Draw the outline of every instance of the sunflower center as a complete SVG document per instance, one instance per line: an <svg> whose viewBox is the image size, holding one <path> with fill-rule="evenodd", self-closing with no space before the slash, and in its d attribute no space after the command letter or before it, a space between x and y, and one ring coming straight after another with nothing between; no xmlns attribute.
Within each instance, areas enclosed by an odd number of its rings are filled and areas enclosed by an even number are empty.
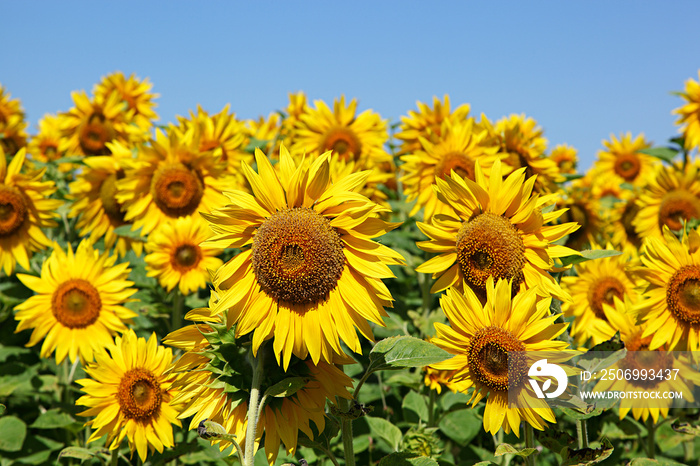
<svg viewBox="0 0 700 466"><path fill-rule="evenodd" d="M121 171L112 174L106 178L100 186L99 195L105 212L114 227L125 224L124 217L124 213L121 209L121 205L117 202L116 197L117 190L116 181L124 177L124 173Z"/></svg>
<svg viewBox="0 0 700 466"><path fill-rule="evenodd" d="M27 218L27 203L22 193L13 187L5 185L0 185L0 238L6 237L12 235L21 228Z"/></svg>
<svg viewBox="0 0 700 466"><path fill-rule="evenodd" d="M473 377L482 384L492 390L499 391L505 391L520 385L528 370L524 357L520 352L526 351L524 344L508 331L499 327L491 326L478 330L470 341L467 351L469 369ZM509 374L514 377L509 381Z"/></svg>
<svg viewBox="0 0 700 466"><path fill-rule="evenodd" d="M523 278L522 270L525 264L524 245L520 232L506 218L490 213L482 213L463 224L458 233L456 246L459 265L466 282L480 296L485 297L485 282L491 276L495 279L513 279L512 289L515 295Z"/></svg>
<svg viewBox="0 0 700 466"><path fill-rule="evenodd" d="M52 298L52 312L57 321L65 327L72 328L84 328L93 324L98 318L101 310L102 304L99 292L94 286L85 280L81 279L71 279L60 284L54 292Z"/></svg>
<svg viewBox="0 0 700 466"><path fill-rule="evenodd" d="M201 251L198 246L190 244L184 244L177 247L171 258L171 265L177 270L181 272L185 272L193 268L198 264L202 257Z"/></svg>
<svg viewBox="0 0 700 466"><path fill-rule="evenodd" d="M603 304L614 305L614 298L622 299L624 295L625 289L621 281L613 277L602 277L593 283L588 292L588 302L595 315L600 319L607 321L603 308Z"/></svg>
<svg viewBox="0 0 700 466"><path fill-rule="evenodd" d="M106 143L111 141L115 138L116 134L111 124L107 121L105 116L101 113L93 113L82 127L79 134L79 144L81 148L86 155L102 155L111 154L110 150L106 147Z"/></svg>
<svg viewBox="0 0 700 466"><path fill-rule="evenodd" d="M360 140L354 132L345 127L336 127L330 129L324 136L322 146L325 151L331 150L338 155L340 159L347 161L351 159L356 160L360 157L362 146Z"/></svg>
<svg viewBox="0 0 700 466"><path fill-rule="evenodd" d="M193 214L199 206L204 192L204 188L202 180L198 173L183 164L171 164L158 169L154 175L151 185L151 193L156 204L164 214L175 218Z"/></svg>
<svg viewBox="0 0 700 466"><path fill-rule="evenodd" d="M639 157L635 154L622 154L617 157L614 164L614 170L616 174L623 178L626 182L631 182L635 180L639 174L641 167Z"/></svg>
<svg viewBox="0 0 700 466"><path fill-rule="evenodd" d="M475 179L475 162L471 158L460 152L450 152L445 155L435 169L435 177L445 178L451 175L451 171L454 170L460 177L464 178Z"/></svg>
<svg viewBox="0 0 700 466"><path fill-rule="evenodd" d="M668 226L671 230L680 230L683 226L683 220L688 220L695 219L700 217L700 199L693 194L683 190L676 190L670 192L665 195L661 203L658 220L660 229L664 225Z"/></svg>
<svg viewBox="0 0 700 466"><path fill-rule="evenodd" d="M159 382L155 376L149 371L137 368L128 371L123 375L117 393L117 398L121 411L127 419L133 419L138 422L145 423L155 419L159 414L162 401L162 394Z"/></svg>
<svg viewBox="0 0 700 466"><path fill-rule="evenodd" d="M265 291L276 299L295 304L317 303L323 301L336 286L345 265L342 240L337 232L326 218L309 208L295 208L277 212L264 221L256 233L252 248L252 259L253 269L258 282Z"/></svg>
<svg viewBox="0 0 700 466"><path fill-rule="evenodd" d="M678 319L688 324L695 324L700 323L700 266L696 265L688 265L682 267L676 271L669 282L667 289L666 298L668 307L672 314Z"/></svg>
<svg viewBox="0 0 700 466"><path fill-rule="evenodd" d="M629 346L625 344L627 351L625 358L621 360L619 365L621 369L633 371L636 369L641 373L643 371L647 372L651 370L657 373L660 371L670 370L673 366L673 357L672 353L664 351L650 351L647 347L653 337L649 336L635 345ZM663 382L658 378L648 378L645 380L641 378L636 379L633 377L626 382L634 386L647 389L655 387Z"/></svg>

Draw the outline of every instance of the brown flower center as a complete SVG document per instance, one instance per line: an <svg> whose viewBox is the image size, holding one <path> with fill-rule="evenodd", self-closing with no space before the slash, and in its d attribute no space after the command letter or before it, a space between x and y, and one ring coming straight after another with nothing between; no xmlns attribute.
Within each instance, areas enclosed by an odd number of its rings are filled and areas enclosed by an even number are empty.
<svg viewBox="0 0 700 466"><path fill-rule="evenodd" d="M459 265L465 280L475 293L485 299L485 286L487 278L492 276L495 282L499 279L512 279L513 294L517 293L519 285L523 278L522 270L525 264L524 245L520 231L505 218L491 213L483 213L464 223L458 232L456 246Z"/></svg>
<svg viewBox="0 0 700 466"><path fill-rule="evenodd" d="M128 370L124 375L123 374L117 393L117 398L121 411L127 419L131 419L144 424L156 419L158 416L163 398L159 382L152 372L138 368Z"/></svg>
<svg viewBox="0 0 700 466"><path fill-rule="evenodd" d="M79 134L79 144L85 155L106 155L112 152L106 147L106 143L112 141L116 135L115 131L111 124L102 113L95 113L90 116L88 120L81 128Z"/></svg>
<svg viewBox="0 0 700 466"><path fill-rule="evenodd" d="M696 265L686 265L677 270L669 282L667 288L666 299L668 308L673 315L678 319L688 324L696 324L700 323L700 266Z"/></svg>
<svg viewBox="0 0 700 466"><path fill-rule="evenodd" d="M202 257L201 249L197 246L192 244L184 244L177 247L173 254L171 256L171 264L173 268L181 272L186 272L196 267Z"/></svg>
<svg viewBox="0 0 700 466"><path fill-rule="evenodd" d="M90 326L98 319L101 309L102 304L100 295L96 288L84 279L70 279L60 284L54 292L52 298L52 312L57 321L65 327L72 328L84 328Z"/></svg>
<svg viewBox="0 0 700 466"><path fill-rule="evenodd" d="M625 288L621 281L614 277L603 277L596 280L590 287L588 293L588 302L595 315L600 319L607 321L603 308L603 304L614 305L614 297L622 299L625 292Z"/></svg>
<svg viewBox="0 0 700 466"><path fill-rule="evenodd" d="M467 348L468 366L473 378L490 389L496 391L503 391L520 386L528 371L524 356L521 352L525 351L525 345L508 331L499 327L491 326L478 330L471 339ZM509 369L513 379L509 381Z"/></svg>
<svg viewBox="0 0 700 466"><path fill-rule="evenodd" d="M158 169L153 177L151 185L151 193L155 203L163 213L174 218L191 215L195 213L200 204L204 191L203 181L197 172L180 163L167 165Z"/></svg>
<svg viewBox="0 0 700 466"><path fill-rule="evenodd" d="M674 360L673 353L665 351L656 351L648 349L652 336L650 336L642 340L637 340L635 344L629 345L625 341L625 346L627 350L626 357L619 362L618 367L624 371L628 369L631 371L638 370L640 374L644 372L648 374L652 371L657 374L660 371L664 372L668 369L672 369ZM650 389L662 384L662 379L654 377L640 378L631 377L627 382L636 387Z"/></svg>
<svg viewBox="0 0 700 466"><path fill-rule="evenodd" d="M664 197L661 203L658 220L660 229L664 225L668 226L671 230L678 230L682 229L684 220L696 219L700 217L700 199L692 193L682 190L675 190L667 193Z"/></svg>
<svg viewBox="0 0 700 466"><path fill-rule="evenodd" d="M296 304L318 303L326 299L328 295L336 286L345 265L342 242L339 235L326 218L309 208L295 208L277 212L268 218L257 230L252 247L252 262L255 275L262 288L275 299Z"/></svg>
<svg viewBox="0 0 700 466"><path fill-rule="evenodd" d="M100 186L99 194L105 213L114 227L117 227L125 224L124 217L124 213L121 209L121 205L117 202L116 197L117 190L116 181L124 177L124 173L120 170L119 172L109 175Z"/></svg>
<svg viewBox="0 0 700 466"><path fill-rule="evenodd" d="M13 187L5 185L0 185L0 238L11 236L20 229L24 224L28 214L27 201L22 193Z"/></svg>
<svg viewBox="0 0 700 466"><path fill-rule="evenodd" d="M625 180L625 181L630 182L634 181L640 173L641 164L638 155L634 153L630 153L626 154L622 154L616 157L614 164L614 172Z"/></svg>
<svg viewBox="0 0 700 466"><path fill-rule="evenodd" d="M450 152L445 155L435 169L434 173L436 177L444 178L450 176L453 169L460 177L474 180L475 176L475 162L471 158L460 152Z"/></svg>
<svg viewBox="0 0 700 466"><path fill-rule="evenodd" d="M341 159L345 161L359 159L362 147L360 140L354 132L345 127L333 127L324 136L322 146L324 151L332 150Z"/></svg>

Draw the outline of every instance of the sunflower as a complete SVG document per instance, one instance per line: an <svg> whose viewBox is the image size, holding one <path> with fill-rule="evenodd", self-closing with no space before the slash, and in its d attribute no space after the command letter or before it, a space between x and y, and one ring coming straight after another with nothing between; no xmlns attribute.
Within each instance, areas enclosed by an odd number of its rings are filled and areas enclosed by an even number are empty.
<svg viewBox="0 0 700 466"><path fill-rule="evenodd" d="M206 223L198 217L182 217L165 222L150 234L146 246L147 255L145 259L148 276L157 277L161 286L169 291L178 286L181 292L186 295L205 288L210 276L210 271L216 270L223 264L222 260L216 257L223 251L201 243L210 237L211 233Z"/></svg>
<svg viewBox="0 0 700 466"><path fill-rule="evenodd" d="M116 256L100 255L87 240L82 240L75 253L70 245L65 253L56 243L50 257L43 263L40 277L22 274L17 275L22 283L37 294L15 307L17 311L15 319L19 321L16 332L31 328L33 330L27 346L33 346L43 339L40 357L48 357L55 350L57 363L62 362L67 355L73 363L79 356L82 362L92 361L94 351L110 344L115 333L126 331L125 323L137 315L122 305L138 290L129 287L134 283L127 280L129 273L128 263L115 264Z"/></svg>
<svg viewBox="0 0 700 466"><path fill-rule="evenodd" d="M556 423L554 414L545 401L537 398L526 382L529 365L525 352L535 352L546 351L550 354L558 354L561 360L569 359L566 342L554 340L564 332L568 324L555 322L561 314L550 315L549 309L551 298L538 299L535 288L517 294L513 299L510 281L500 280L495 284L490 276L486 283L486 302L483 306L476 294L467 286L463 287L464 293L451 288L440 298L440 304L448 319L450 325L435 323L436 335L430 342L456 356L433 366L437 370L456 371L452 380L464 383L463 393L473 388L470 401L473 407L485 397L486 403L483 420L485 430L495 435L502 427L507 434L512 431L519 437L520 422L525 421L538 430L544 430L548 422ZM517 399L517 403L509 404L509 391L511 400Z"/></svg>
<svg viewBox="0 0 700 466"><path fill-rule="evenodd" d="M407 116L401 116L400 131L394 136L401 141L400 154L410 154L417 150L421 150L421 138L425 139L434 144L441 140L442 134L443 122L448 121L456 125L467 120L470 110L470 104L463 104L451 111L450 97L446 94L442 103L438 97L434 96L432 109L425 103L417 101L418 111L409 111Z"/></svg>
<svg viewBox="0 0 700 466"><path fill-rule="evenodd" d="M122 206L116 199L117 181L124 178L124 169L132 158L132 152L119 143L108 143L106 145L112 154L111 156L98 156L88 157L83 160L84 166L74 182L70 183L70 198L74 200L68 217L74 218L78 217L77 227L81 236L89 236L93 243L104 237L105 248L110 250L113 246L120 257L124 257L129 250L133 250L137 255L141 254L144 245L141 241L117 235L114 229L127 224Z"/></svg>
<svg viewBox="0 0 700 466"><path fill-rule="evenodd" d="M286 108L284 118L282 119L280 131L282 137L286 137L293 133L294 129L301 117L310 111L306 95L302 92L298 92L295 94L289 93L289 104Z"/></svg>
<svg viewBox="0 0 700 466"><path fill-rule="evenodd" d="M575 180L562 197L557 202L557 207L566 210L559 220L561 222L565 222L569 221L578 223L581 227L574 232L570 233L565 243L566 246L574 249L579 250L592 243L599 243L605 238L604 223L601 217L606 211L602 209L601 202L592 195L591 189L584 184L581 180Z"/></svg>
<svg viewBox="0 0 700 466"><path fill-rule="evenodd" d="M594 176L609 178L614 174L613 178L617 179L619 184L626 182L636 186L644 186L652 175L656 167L660 164L658 159L640 152L642 150L651 147L650 143L646 141L643 134L638 135L633 141L632 136L629 132L617 138L611 134L610 141L602 141L607 150L600 151L592 169Z"/></svg>
<svg viewBox="0 0 700 466"><path fill-rule="evenodd" d="M430 289L433 294L453 286L461 287L463 282L485 300L485 285L488 277L513 280L513 291L539 287L540 292L567 302L570 298L548 272L554 268L553 258L575 255L575 250L553 243L579 228L575 222L549 226L544 225L559 218L565 212L561 210L543 213L543 208L554 204L557 194L542 195L532 192L536 177L525 178L525 167L518 169L502 180L502 163L497 159L493 165L488 182L479 164L476 163L475 182L461 177L455 173L450 177L436 179L436 191L439 199L453 208L455 215L437 214L427 223L418 222L417 226L430 240L417 243L422 250L439 254L418 267L417 272L432 273L437 280Z"/></svg>
<svg viewBox="0 0 700 466"><path fill-rule="evenodd" d="M634 225L638 235L642 237L654 236L660 238L662 237L662 227L666 226L672 230L677 231L683 229L683 221L700 218L700 176L698 172L700 167L700 159L696 158L684 167L676 166L660 166L654 175L650 177L645 188L641 190L637 203L639 210L634 221Z"/></svg>
<svg viewBox="0 0 700 466"><path fill-rule="evenodd" d="M543 131L537 124L535 120L524 115L510 115L510 117L503 118L494 125L483 115L480 123L489 133L488 142L500 146L499 152L505 156L504 162L515 169L525 167L527 177L538 175L534 187L536 192L553 192L557 190L557 184L565 180L561 174L557 163L545 154L547 146L547 141L543 136Z"/></svg>
<svg viewBox="0 0 700 466"><path fill-rule="evenodd" d="M210 152L200 152L195 129L190 127L184 134L178 128L170 126L165 133L156 129L156 137L139 152L137 160L126 169L124 178L118 181L116 198L126 211L125 220L134 223L133 230L141 229L141 235L147 235L167 219L196 215L200 212L207 212L224 204L226 200L221 191L231 186L238 186L233 176L226 175L224 162Z"/></svg>
<svg viewBox="0 0 700 466"><path fill-rule="evenodd" d="M572 302L562 303L562 311L566 317L575 317L570 333L580 347L590 340L591 345L596 345L611 338L620 329L607 320L604 307L614 305L614 298L625 299L633 303L637 301L637 294L635 290L635 284L627 275L625 269L629 259L628 255L618 255L580 263L574 266L576 276L566 276L562 278L562 287L572 295ZM613 250L612 246L608 245L605 250Z"/></svg>
<svg viewBox="0 0 700 466"><path fill-rule="evenodd" d="M610 370L636 370L641 371L677 369L681 377L666 380L645 378L616 379L598 380L593 391L617 391L634 392L669 391L682 392L684 401L693 403L693 386L700 383L700 377L687 358L679 353L670 353L663 346L652 352L649 347L652 337L644 336L646 324L637 324L631 303L616 296L613 305L604 307L606 320L620 331L620 338L627 351L626 356L612 366ZM651 416L654 422L658 422L659 417L667 418L673 400L661 398L653 400L641 398L632 400L622 399L619 408L619 418L623 419L631 410L634 419L646 421Z"/></svg>
<svg viewBox="0 0 700 466"><path fill-rule="evenodd" d="M26 145L27 137L26 129L27 125L24 112L18 99L11 99L11 95L5 91L5 89L0 83L0 149L7 154L13 155Z"/></svg>
<svg viewBox="0 0 700 466"><path fill-rule="evenodd" d="M679 94L687 103L681 107L673 110L673 113L680 116L676 123L681 126L679 130L683 135L685 142L685 146L687 150L700 149L700 81L695 81L689 78L685 83L685 92ZM698 75L700 79L700 69Z"/></svg>
<svg viewBox="0 0 700 466"><path fill-rule="evenodd" d="M170 349L158 345L156 335L152 334L148 340L137 337L133 330L129 329L123 335L95 353L95 362L88 365L84 370L90 378L82 379L77 381L85 394L76 401L76 405L89 407L79 416L96 416L86 423L95 430L87 442L92 442L106 435L110 450L117 450L126 436L131 452L137 451L141 461L146 461L148 450L161 452L174 446L172 424L181 426L178 416L181 407L173 402L178 393L172 386L173 377L166 374L166 369L171 365L173 357Z"/></svg>
<svg viewBox="0 0 700 466"><path fill-rule="evenodd" d="M700 347L700 273L700 235L698 230L692 230L680 240L664 226L663 239L652 237L644 238L641 260L644 266L634 268L633 272L642 280L641 284L645 287L644 295L646 299L639 302L635 308L647 325L642 337L652 336L649 348L653 350L666 345L669 351L698 351Z"/></svg>
<svg viewBox="0 0 700 466"><path fill-rule="evenodd" d="M565 144L559 144L551 152L550 159L555 162L559 169L560 173L565 174L575 174L576 172L578 161L577 150L574 148Z"/></svg>
<svg viewBox="0 0 700 466"><path fill-rule="evenodd" d="M253 352L257 351L263 341L274 337L274 353L287 369L292 353L303 360L310 354L314 363L332 361L333 353L344 354L340 346L341 338L352 351L362 352L356 328L368 339L374 339L367 320L383 326L384 307L391 307L393 298L381 279L394 276L388 265L405 263L401 255L371 240L398 226L377 218L385 210L357 192L365 182L369 172L358 172L331 183L332 159L330 151L319 156L309 168L297 167L286 149L282 146L279 175L261 151L256 151L257 174L245 163L242 168L252 190L252 195L239 191L226 192L230 204L210 214L204 214L215 234L208 243L217 248L243 248L242 252L219 269L213 283L222 289L222 297L213 311L219 313L227 311L239 337L253 331Z"/></svg>
<svg viewBox="0 0 700 466"><path fill-rule="evenodd" d="M454 393L461 392L466 392L471 385L467 382L463 381L455 381L453 379L458 370L451 370L451 371L435 369L427 365L424 369L425 372L424 377L424 384L432 390L436 390L439 395L442 391L442 387L445 386Z"/></svg>
<svg viewBox="0 0 700 466"><path fill-rule="evenodd" d="M629 191L623 191L624 195L621 202L615 203L611 209L604 209L605 219L609 224L611 230L610 237L610 242L615 248L624 252L637 252L641 246L642 239L637 233L634 224L639 211L638 196L635 192Z"/></svg>
<svg viewBox="0 0 700 466"><path fill-rule="evenodd" d="M453 170L461 176L474 180L474 167L477 159L483 170L488 173L497 156L498 147L494 145L489 146L485 142L486 133L475 126L474 119L470 118L453 124L449 120L443 121L443 126L439 132L440 136L433 143L423 137L419 137L420 148L407 155L400 157L404 162L401 168L405 175L401 178L408 203L417 200L409 215L414 216L420 209L424 207L424 221L430 218L437 213L449 213L449 206L439 201L432 187L437 177L443 178L450 175Z"/></svg>
<svg viewBox="0 0 700 466"><path fill-rule="evenodd" d="M8 165L4 151L0 146L0 266L6 275L11 275L17 263L26 270L30 269L29 258L33 252L50 247L51 243L41 229L55 226L56 209L62 205L62 201L47 198L57 190L53 181L42 181L44 170L21 173L25 158L26 150L21 148Z"/></svg>
<svg viewBox="0 0 700 466"><path fill-rule="evenodd" d="M28 144L27 151L33 161L38 161L44 163L57 160L65 155L59 149L62 143L61 118L55 115L46 114L38 123L39 129L38 134L32 136ZM72 164L66 163L59 164L59 171L66 172L72 170Z"/></svg>
<svg viewBox="0 0 700 466"><path fill-rule="evenodd" d="M188 428L195 429L204 420L208 419L221 425L230 433L236 436L238 442L243 448L247 429L248 392L252 379L252 367L246 359L247 350L235 339L226 314L210 315L209 308L193 310L186 317L196 323L168 334L164 342L185 352L170 370L176 377L175 386L180 392L175 401L185 403L180 419L192 417ZM293 376L302 377L308 382L298 391L289 397L270 397L262 408L256 430L256 445L264 443L267 459L271 466L275 461L282 441L289 455L295 454L299 430L313 441L315 432L323 432L325 425L325 401L337 397L349 399L352 395L346 390L353 385L351 379L333 364L320 362L316 365L309 361L301 361L294 357L286 373L266 369L260 391L264 392L269 387ZM263 368L276 364L267 342L257 356L264 358ZM210 308L215 307L219 297L217 291L213 291L210 301ZM221 441L219 446L222 451L232 444L228 441Z"/></svg>
<svg viewBox="0 0 700 466"><path fill-rule="evenodd" d="M148 79L141 80L132 73L127 79L122 72L114 72L102 78L101 82L95 85L94 93L97 99L102 99L107 100L114 91L122 101L126 103L128 111L132 113L130 119L143 130L147 131L151 129L153 125L153 121L158 119L158 116L154 110L157 104L153 101L160 95L150 93L152 86Z"/></svg>

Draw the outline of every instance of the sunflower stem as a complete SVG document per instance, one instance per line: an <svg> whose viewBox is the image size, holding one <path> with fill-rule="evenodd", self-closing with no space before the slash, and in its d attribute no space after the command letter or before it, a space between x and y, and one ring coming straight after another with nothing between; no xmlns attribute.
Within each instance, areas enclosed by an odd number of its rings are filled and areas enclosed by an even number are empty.
<svg viewBox="0 0 700 466"><path fill-rule="evenodd" d="M435 410L436 394L436 390L430 389L429 396L429 403L428 408L429 406L428 421L428 427L436 427L435 416Z"/></svg>
<svg viewBox="0 0 700 466"><path fill-rule="evenodd" d="M345 466L355 466L355 461L353 441L352 419L344 415L341 419L341 427L345 462ZM339 407L341 411L347 413L349 410L351 401L340 397L338 400Z"/></svg>
<svg viewBox="0 0 700 466"><path fill-rule="evenodd" d="M184 307L184 296L180 290L177 287L174 291L173 306L171 317L171 331L179 330L182 326L182 318Z"/></svg>
<svg viewBox="0 0 700 466"><path fill-rule="evenodd" d="M535 448L534 432L533 428L529 423L525 423L525 444L526 448ZM525 464L528 466L535 466L536 462L535 463L535 458L536 452L535 452L525 457Z"/></svg>
<svg viewBox="0 0 700 466"><path fill-rule="evenodd" d="M646 421L648 433L647 434L647 454L648 458L655 459L655 437L656 427L653 419L650 415Z"/></svg>
<svg viewBox="0 0 700 466"><path fill-rule="evenodd" d="M263 348L260 346L257 356L253 356L252 349L249 355L253 369L253 377L248 404L247 424L246 429L244 466L254 466L256 432L260 410L260 392L263 373Z"/></svg>
<svg viewBox="0 0 700 466"><path fill-rule="evenodd" d="M578 449L588 448L588 443L587 424L585 419L580 419L576 421L578 444Z"/></svg>
<svg viewBox="0 0 700 466"><path fill-rule="evenodd" d="M118 463L119 454L119 450L120 449L116 448L111 451L111 453L110 466L116 466Z"/></svg>

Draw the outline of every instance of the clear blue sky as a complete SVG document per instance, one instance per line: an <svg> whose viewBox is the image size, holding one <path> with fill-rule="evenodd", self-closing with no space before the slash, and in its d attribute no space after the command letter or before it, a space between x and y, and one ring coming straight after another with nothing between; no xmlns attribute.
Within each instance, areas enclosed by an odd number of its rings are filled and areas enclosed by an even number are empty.
<svg viewBox="0 0 700 466"><path fill-rule="evenodd" d="M22 102L33 131L42 114L66 111L72 106L70 91L91 88L105 74L117 70L150 78L159 97L157 110L164 124L200 105L215 113L228 103L239 118L253 118L287 106L288 93L303 90L309 98L330 101L341 94L358 98L360 110L371 108L392 122L416 107L415 103L448 93L454 104L471 103L473 115L484 113L493 120L512 113L525 113L539 121L551 146L564 142L578 148L584 169L590 165L605 138L624 131L642 132L659 145L677 133L671 111L683 102L669 92L682 90L687 78L697 79L700 66L700 1L558 1L542 2L443 2L379 1L325 2L316 1L202 2L161 1L79 2L1 1L3 57L0 61L0 82Z"/></svg>

